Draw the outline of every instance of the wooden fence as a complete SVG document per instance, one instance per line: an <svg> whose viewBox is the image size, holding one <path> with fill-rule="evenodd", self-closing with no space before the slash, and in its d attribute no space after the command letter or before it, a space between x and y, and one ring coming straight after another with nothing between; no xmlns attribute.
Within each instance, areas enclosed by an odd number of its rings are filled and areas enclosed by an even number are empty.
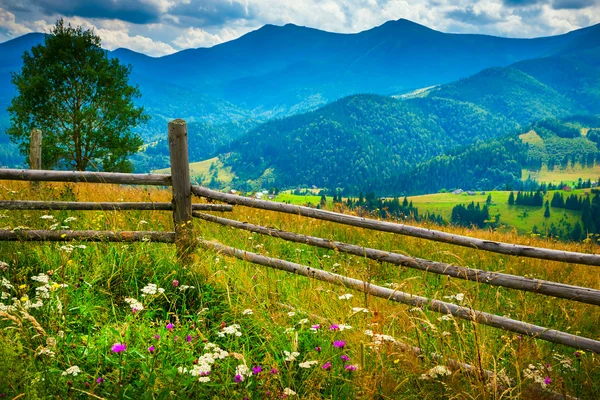
<svg viewBox="0 0 600 400"><path fill-rule="evenodd" d="M236 205L297 215L368 229L415 237L501 254L586 265L593 268L600 266L600 255L562 251L486 240L453 234L441 231L343 214L334 212L226 194L190 184L187 139L187 128L184 120L174 120L168 125L171 168L171 175L0 169L0 180L53 181L172 186L173 203L97 203L22 201L0 201L0 209L21 210L169 210L173 212L174 232L129 231L125 232L95 231L56 231L32 230L0 231L0 240L45 241L91 240L96 241L143 241L175 243L180 256L184 257L197 246L212 250L253 263L305 276L408 305L425 307L430 310L501 329L600 354L600 341L500 316L442 301L402 292L311 267L249 252L204 239L194 238L191 221L193 217L218 224L274 237L289 241L338 251L379 261L487 285L498 286L600 306L600 290L459 266L351 244L269 228L207 214L199 211L230 211ZM227 204L192 204L192 194Z"/></svg>

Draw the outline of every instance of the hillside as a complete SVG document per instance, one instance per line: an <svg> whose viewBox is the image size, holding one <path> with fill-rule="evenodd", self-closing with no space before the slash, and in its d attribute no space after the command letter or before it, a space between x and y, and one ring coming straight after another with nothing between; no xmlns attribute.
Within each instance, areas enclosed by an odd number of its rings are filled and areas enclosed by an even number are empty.
<svg viewBox="0 0 600 400"><path fill-rule="evenodd" d="M274 186L315 185L321 187L342 187L352 192L374 190L383 194L422 193L447 187L457 187L469 182L475 187L495 188L497 184L520 180L521 170L531 164L539 168L544 163L556 165L576 153L587 160L588 154L597 152L597 146L586 138L563 138L552 133L545 140L547 148L545 159L536 159L521 148L518 142L491 142L478 149L452 151L460 146L477 145L490 139L526 132L526 127L538 120L567 117L573 114L600 114L600 99L597 92L600 87L600 53L585 49L578 52L526 61L503 68L492 68L455 82L431 88L397 100L367 95L349 97L311 113L261 125L223 150L223 160L239 178L237 185ZM442 158L427 165L428 160L448 153L452 161ZM414 176L429 178L415 180ZM576 73L577 79L569 78Z"/></svg>

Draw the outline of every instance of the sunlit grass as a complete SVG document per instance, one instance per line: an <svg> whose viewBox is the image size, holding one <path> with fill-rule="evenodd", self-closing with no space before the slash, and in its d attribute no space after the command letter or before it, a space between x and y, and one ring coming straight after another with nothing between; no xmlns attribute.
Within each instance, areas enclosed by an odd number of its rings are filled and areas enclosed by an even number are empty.
<svg viewBox="0 0 600 400"><path fill-rule="evenodd" d="M600 397L600 360L593 354L574 355L576 350L461 320L441 319L441 315L353 292L337 286L258 266L198 248L190 265L183 266L177 261L174 246L150 243L121 244L74 242L72 252L61 248L65 243L0 243L0 261L6 262L0 273L13 287L8 298L0 301L6 305L34 301L42 283L30 278L43 273L50 277L49 297L40 308L9 312L0 323L0 390L10 398L25 392L26 397L86 397L88 392L100 397L213 398L279 398L297 393L297 398L544 398L544 390L534 391L533 378L551 380L546 389L590 399ZM463 305L599 340L600 311L594 306L458 280L236 230L197 220L193 226L198 236L257 253L293 261L427 297L457 302L443 297L464 293ZM600 289L598 268L493 254L419 239L355 228L287 214L235 207L229 218L470 267L522 275ZM170 212L135 211L109 212L1 211L0 228L48 228L57 223L70 229L173 230ZM27 183L0 182L0 199L43 199L91 201L171 201L168 190L121 187L114 185L44 183L39 191L31 192ZM453 228L443 228L454 233L527 245L596 253L599 247L590 243L562 243L508 233ZM512 379L496 385L459 372L422 379L435 365L447 365L432 354L455 359ZM230 355L213 363L210 375L193 376L189 373L207 351L205 343L214 343ZM424 349L420 358L386 341L378 344L368 330ZM262 370L235 382L239 364ZM165 290L142 297L149 283ZM117 354L111 350L114 343L125 343L128 349ZM125 298L138 300L144 309L134 311ZM240 336L219 332L239 324ZM63 373L76 364L82 372L76 376ZM298 351L297 361L286 361L286 352ZM343 350L332 345L334 341L346 341ZM318 361L307 369L299 366L306 361ZM329 330L332 325L352 327L344 330ZM357 367L356 371L346 370L347 364Z"/></svg>

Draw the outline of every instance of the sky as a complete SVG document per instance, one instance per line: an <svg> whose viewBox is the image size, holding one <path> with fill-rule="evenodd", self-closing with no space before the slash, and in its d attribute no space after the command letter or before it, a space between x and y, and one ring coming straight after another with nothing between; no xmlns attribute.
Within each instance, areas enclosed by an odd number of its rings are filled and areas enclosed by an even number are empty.
<svg viewBox="0 0 600 400"><path fill-rule="evenodd" d="M393 20L404 18L444 32L461 33L479 33L510 37L533 37L553 35L600 23L600 0L462 0L458 1L442 0L0 0L0 42L31 32L49 32L57 19L62 18L67 22L93 29L101 37L103 46L110 50L123 47L153 56L161 56L189 48L208 47L237 38L266 24L284 25L289 23L335 32L350 33L363 31Z"/></svg>

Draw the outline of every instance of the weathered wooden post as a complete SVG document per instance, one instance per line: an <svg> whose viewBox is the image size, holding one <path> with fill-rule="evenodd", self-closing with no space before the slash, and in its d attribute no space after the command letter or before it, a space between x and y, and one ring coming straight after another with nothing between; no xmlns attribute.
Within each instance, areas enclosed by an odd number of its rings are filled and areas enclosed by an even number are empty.
<svg viewBox="0 0 600 400"><path fill-rule="evenodd" d="M30 169L41 170L42 168L42 131L38 129L32 129L30 133L30 154L29 152ZM35 189L39 188L39 182L31 182L31 188Z"/></svg>
<svg viewBox="0 0 600 400"><path fill-rule="evenodd" d="M189 170L187 127L186 122L181 119L176 119L168 123L168 136L170 155L173 199L173 214L176 237L176 244L178 256L184 263L188 261L190 255L193 249L193 232L192 215L191 186Z"/></svg>

